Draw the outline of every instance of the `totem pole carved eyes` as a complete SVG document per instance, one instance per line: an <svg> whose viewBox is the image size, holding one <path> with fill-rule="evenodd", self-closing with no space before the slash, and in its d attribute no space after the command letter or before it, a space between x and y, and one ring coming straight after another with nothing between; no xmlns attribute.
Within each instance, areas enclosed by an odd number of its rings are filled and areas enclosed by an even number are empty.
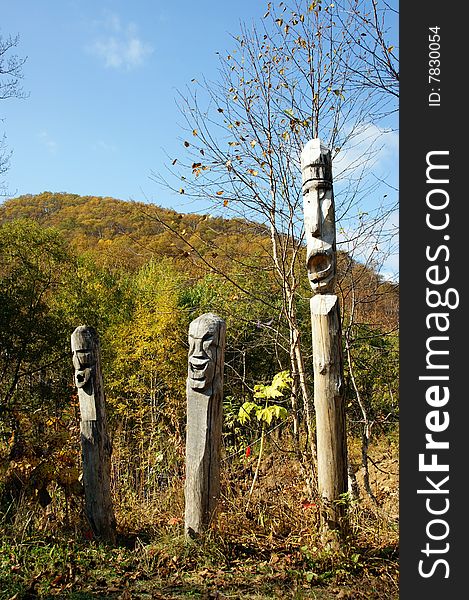
<svg viewBox="0 0 469 600"><path fill-rule="evenodd" d="M75 339L73 336L72 341L72 362L75 369L75 383L78 388L84 388L90 380L93 370L96 365L96 352L95 343L92 337L94 330L83 328L78 328L81 335Z"/></svg>

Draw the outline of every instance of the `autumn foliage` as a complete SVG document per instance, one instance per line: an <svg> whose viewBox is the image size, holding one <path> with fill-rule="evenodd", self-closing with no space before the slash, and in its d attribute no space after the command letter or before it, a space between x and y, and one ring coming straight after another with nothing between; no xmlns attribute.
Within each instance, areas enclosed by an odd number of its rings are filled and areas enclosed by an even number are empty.
<svg viewBox="0 0 469 600"><path fill-rule="evenodd" d="M83 520L77 400L69 347L71 332L80 324L93 325L99 333L112 444L112 482L120 533L170 531L182 527L185 423L185 391L188 322L208 310L220 314L227 323L224 407L223 520L213 526L224 539L235 539L236 532L249 530L290 542L300 521L315 523L317 502L305 464L297 458L304 444L302 428L299 448L291 437L292 407L287 387L265 406L259 395L279 374L288 372L288 332L281 318L281 289L270 267L268 233L262 225L243 220L188 214L184 215L149 204L47 192L6 201L0 207L0 378L0 504L9 527L15 527L16 517L28 506L44 528L71 526L85 543L90 529ZM340 285L344 331L349 327L353 374L377 434L390 434L397 421L397 287L343 254L339 257ZM307 359L310 355L309 289L305 271L298 297L299 319ZM350 434L361 432L362 417L351 384L346 387ZM262 495L277 494L286 485L290 491L276 507ZM306 545L308 536L305 528L300 536ZM239 418L247 406L249 418ZM305 427L300 405L300 423Z"/></svg>

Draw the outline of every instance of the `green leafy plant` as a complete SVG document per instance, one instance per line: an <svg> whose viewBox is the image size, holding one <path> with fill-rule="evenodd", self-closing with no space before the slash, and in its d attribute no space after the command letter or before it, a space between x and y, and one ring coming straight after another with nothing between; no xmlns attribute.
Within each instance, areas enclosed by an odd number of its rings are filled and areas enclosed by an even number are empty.
<svg viewBox="0 0 469 600"><path fill-rule="evenodd" d="M262 425L259 454L255 472L249 494L248 501L248 506L257 479L264 448L266 425L271 425L274 418L280 420L285 420L288 415L286 408L278 404L269 404L269 401L284 396L283 392L291 385L292 379L288 371L282 371L275 375L270 385L258 384L254 387L254 398L265 401L262 405L255 402L250 401L244 402L239 410L238 419L242 424L246 423L254 415Z"/></svg>
<svg viewBox="0 0 469 600"><path fill-rule="evenodd" d="M286 408L277 404L269 404L269 400L284 396L283 391L288 388L292 381L288 371L282 371L275 375L270 385L257 384L254 388L254 398L264 400L264 405L258 404L256 402L248 401L241 406L238 416L238 420L243 424L250 420L253 414L257 417L258 421L269 426L274 418L285 420L288 414Z"/></svg>

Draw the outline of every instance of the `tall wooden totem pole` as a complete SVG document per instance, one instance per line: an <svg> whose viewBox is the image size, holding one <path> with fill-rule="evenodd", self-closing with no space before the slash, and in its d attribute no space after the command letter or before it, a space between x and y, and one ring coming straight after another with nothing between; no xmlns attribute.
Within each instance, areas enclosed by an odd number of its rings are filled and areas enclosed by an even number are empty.
<svg viewBox="0 0 469 600"><path fill-rule="evenodd" d="M348 490L345 412L343 397L343 369L341 339L341 324L338 298L334 293L336 274L336 241L334 201L332 177L332 164L330 152L317 137L305 145L301 154L301 164L303 187L304 222L307 245L307 262L308 278L314 294L311 300L311 310L314 380L314 402L316 415L318 472L318 486L322 502L321 511L321 527L324 540L330 543L338 542L347 531L346 508L343 494Z"/></svg>
<svg viewBox="0 0 469 600"><path fill-rule="evenodd" d="M186 469L185 494L185 535L188 540L197 538L209 524L214 514L218 502L220 487L220 464L222 424L223 376L226 325L222 319L213 313L205 313L191 322L189 328L189 347L187 389Z"/></svg>
<svg viewBox="0 0 469 600"><path fill-rule="evenodd" d="M75 370L75 383L77 388L80 408L80 425L85 506L85 514L96 538L112 543L116 541L116 524L110 490L110 469L111 447L107 426L103 380L101 371L99 341L96 329L86 326L81 326L76 328L71 337L72 359Z"/></svg>

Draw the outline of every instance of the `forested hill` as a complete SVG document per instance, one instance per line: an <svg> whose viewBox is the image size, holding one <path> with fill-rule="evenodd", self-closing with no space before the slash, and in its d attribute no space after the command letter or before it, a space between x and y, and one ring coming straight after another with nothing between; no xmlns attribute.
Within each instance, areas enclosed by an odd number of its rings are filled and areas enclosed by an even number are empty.
<svg viewBox="0 0 469 600"><path fill-rule="evenodd" d="M218 246L223 246L225 252L253 252L252 242L254 238L259 242L268 235L266 229L260 225L240 219L225 219L208 215L183 214L151 204L124 201L108 197L86 196L64 193L43 192L37 195L25 195L5 201L0 207L0 224L17 219L31 219L44 227L55 227L79 254L89 251L99 251L100 261L106 262L110 261L120 267L137 268L152 258L160 256L186 257L195 251L211 260L218 259Z"/></svg>
<svg viewBox="0 0 469 600"><path fill-rule="evenodd" d="M0 225L22 219L33 221L42 228L55 228L66 242L74 256L89 256L97 267L115 271L137 271L151 260L170 259L179 272L183 272L193 281L199 280L209 273L214 273L229 281L236 280L242 290L248 286L253 294L263 278L268 288L276 289L275 274L272 270L271 244L269 232L265 226L238 218L226 219L209 215L184 214L152 204L124 201L108 197L82 196L76 194L44 192L37 195L25 195L4 201L0 206ZM398 322L398 286L382 280L374 271L353 261L343 253L338 252L338 283L342 302L347 304L352 296L361 320L389 329L396 329ZM305 270L304 277L300 274L302 285L301 296L308 297L310 293ZM302 259L299 268L304 268Z"/></svg>

